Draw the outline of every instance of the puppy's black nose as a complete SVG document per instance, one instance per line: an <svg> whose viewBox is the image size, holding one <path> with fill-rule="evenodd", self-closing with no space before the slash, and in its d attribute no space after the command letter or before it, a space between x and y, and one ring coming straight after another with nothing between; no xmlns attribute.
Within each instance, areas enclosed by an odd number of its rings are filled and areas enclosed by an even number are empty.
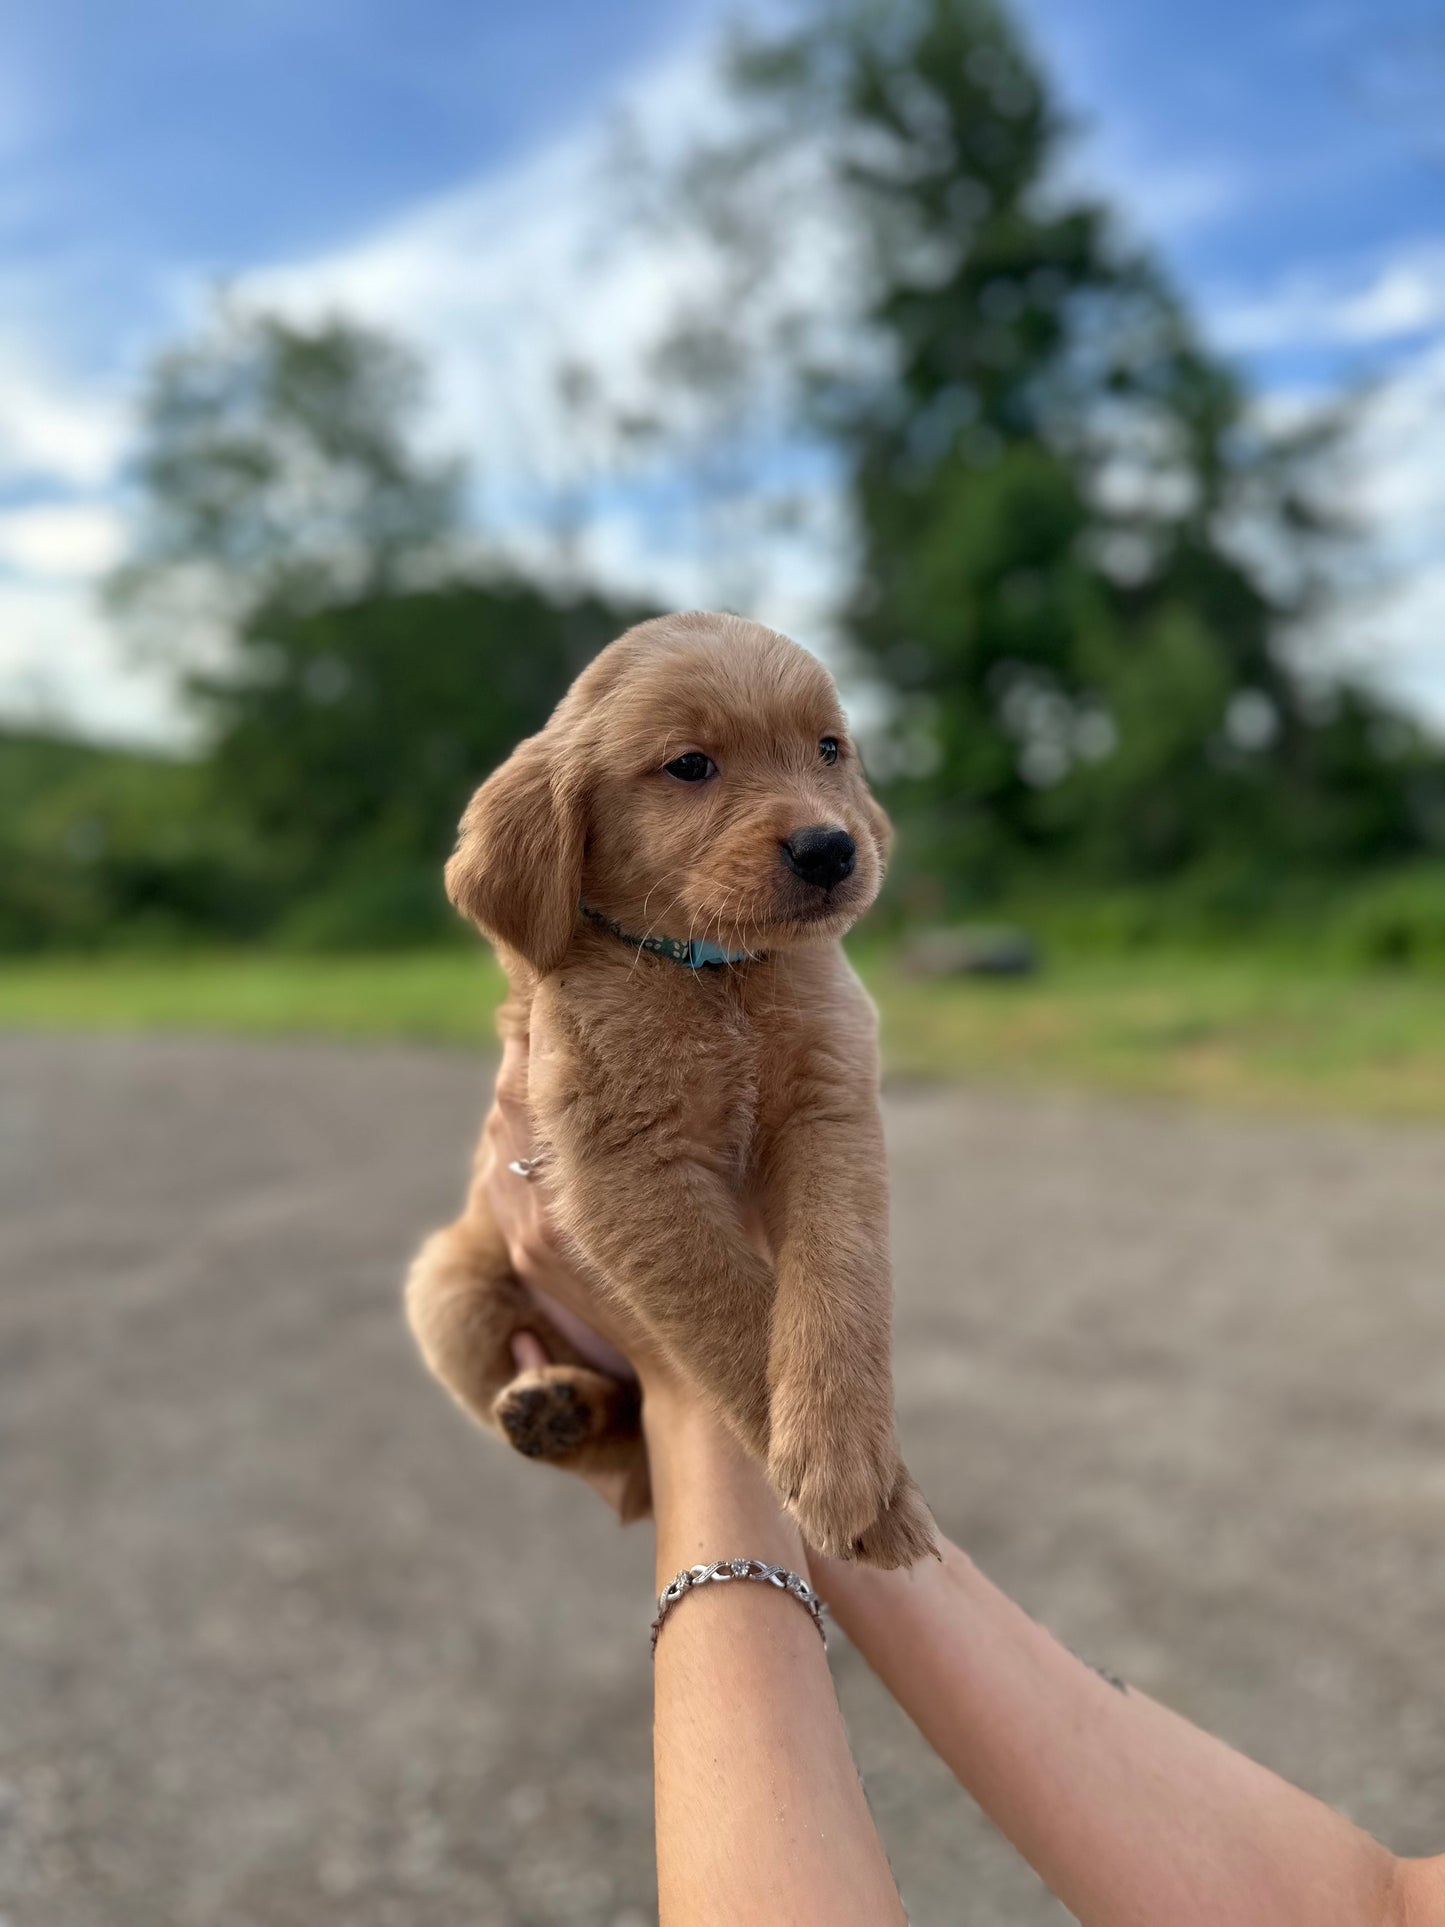
<svg viewBox="0 0 1445 1927"><path fill-rule="evenodd" d="M788 865L800 879L823 890L829 890L852 873L856 859L856 846L853 838L843 829L829 826L811 826L796 831L782 843L783 854Z"/></svg>

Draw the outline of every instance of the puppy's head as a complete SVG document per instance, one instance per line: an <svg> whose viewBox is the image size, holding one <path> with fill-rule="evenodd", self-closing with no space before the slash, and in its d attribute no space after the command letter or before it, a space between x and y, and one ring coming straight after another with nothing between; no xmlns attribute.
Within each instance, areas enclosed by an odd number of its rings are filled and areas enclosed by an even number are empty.
<svg viewBox="0 0 1445 1927"><path fill-rule="evenodd" d="M880 888L889 837L888 821L870 794L830 676L817 660L786 637L736 617L698 614L660 618L633 629L602 652L578 679L544 730L526 741L471 799L446 876L451 900L489 936L546 972L564 955L581 899L632 933L710 939L730 949L757 950L839 936L870 906Z"/></svg>

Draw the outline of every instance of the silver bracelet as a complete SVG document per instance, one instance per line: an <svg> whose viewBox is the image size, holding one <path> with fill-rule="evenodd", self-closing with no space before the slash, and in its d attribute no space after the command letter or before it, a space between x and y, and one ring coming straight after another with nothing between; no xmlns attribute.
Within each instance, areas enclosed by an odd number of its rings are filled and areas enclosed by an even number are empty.
<svg viewBox="0 0 1445 1927"><path fill-rule="evenodd" d="M808 1611L826 1647L825 1604L817 1592L795 1572L757 1560L747 1558L720 1561L705 1565L695 1565L680 1572L658 1596L656 1615L651 1625L651 1646L654 1657L660 1633L672 1609L692 1589L710 1583L723 1583L735 1580L762 1582L789 1593Z"/></svg>

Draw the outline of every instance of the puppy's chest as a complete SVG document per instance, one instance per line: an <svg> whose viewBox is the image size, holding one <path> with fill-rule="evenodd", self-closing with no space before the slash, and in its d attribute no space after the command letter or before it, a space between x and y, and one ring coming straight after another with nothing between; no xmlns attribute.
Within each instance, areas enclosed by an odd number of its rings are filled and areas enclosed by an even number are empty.
<svg viewBox="0 0 1445 1927"><path fill-rule="evenodd" d="M737 1000L715 993L664 1014L649 1038L644 1031L635 1087L639 1123L676 1136L699 1152L711 1152L724 1166L740 1171L748 1164L756 1133L768 1049L759 1027ZM712 986L696 986L705 993Z"/></svg>
<svg viewBox="0 0 1445 1927"><path fill-rule="evenodd" d="M750 1164L767 1095L776 1077L777 1052L771 1029L729 985L686 981L676 987L665 981L660 995L630 994L576 994L566 999L564 1028L570 1043L555 1099L592 1142L644 1139L671 1140L738 1175Z"/></svg>

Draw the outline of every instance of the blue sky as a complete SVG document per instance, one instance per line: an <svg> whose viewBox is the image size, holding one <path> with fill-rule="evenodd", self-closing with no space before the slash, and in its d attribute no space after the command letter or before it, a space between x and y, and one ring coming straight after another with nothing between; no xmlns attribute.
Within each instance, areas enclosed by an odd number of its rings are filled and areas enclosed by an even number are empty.
<svg viewBox="0 0 1445 1927"><path fill-rule="evenodd" d="M526 387L522 333L564 339L580 270L559 265L610 114L624 96L644 124L701 97L717 6L702 0L540 0L530 7L431 0L218 0L206 9L174 0L12 0L0 9L0 710L67 713L110 733L157 734L171 726L163 692L131 668L93 612L93 579L122 542L116 498L136 371L156 346L196 316L204 289L220 276L299 309L343 302L413 334L441 368L452 415L496 450L537 440L521 416L506 430L473 362L484 338L522 357L513 387ZM1360 635L1385 672L1445 714L1445 9L1416 0L1284 0L1161 8L1144 0L1024 0L1033 40L1081 125L1073 171L1110 192L1130 225L1160 250L1211 333L1279 404L1369 375L1380 389L1357 456L1360 502L1378 517L1389 580ZM658 286L655 262L619 293L598 292L594 328L623 334ZM633 528L613 557L618 568L646 569L647 532ZM528 318L506 303L525 287Z"/></svg>
<svg viewBox="0 0 1445 1927"><path fill-rule="evenodd" d="M455 184L497 174L600 109L628 74L704 24L703 8L659 0L552 0L531 7L445 0L221 0L209 7L173 0L23 0L0 11L0 150L7 179L0 196L0 285L86 368L123 370L170 318L177 281L239 274L258 264L299 258L346 243Z"/></svg>
<svg viewBox="0 0 1445 1927"><path fill-rule="evenodd" d="M1438 228L1445 144L1439 117L1445 98L1398 84L1403 61L1418 49L1434 14L1438 88L1445 88L1445 15L1414 0L1278 0L1268 7L1237 0L1163 10L1142 0L1112 0L1086 9L1070 0L1030 0L1027 11L1061 86L1084 101L1100 123L1133 130L1156 165L1179 161L1218 171L1231 189L1208 245L1189 248L1193 268L1268 279L1291 256L1308 262L1383 245Z"/></svg>

